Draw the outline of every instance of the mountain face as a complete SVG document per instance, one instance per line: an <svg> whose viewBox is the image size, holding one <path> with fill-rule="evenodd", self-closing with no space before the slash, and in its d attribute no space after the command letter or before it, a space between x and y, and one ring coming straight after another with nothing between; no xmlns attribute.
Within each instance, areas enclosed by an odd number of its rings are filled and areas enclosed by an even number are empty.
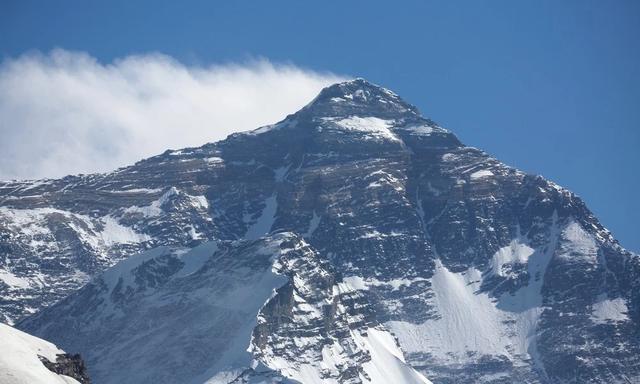
<svg viewBox="0 0 640 384"><path fill-rule="evenodd" d="M622 249L576 195L541 177L524 174L459 141L453 134L427 119L392 92L360 79L327 87L309 105L278 123L200 147L167 152L111 173L32 182L0 183L0 307L7 322L18 321L18 327L53 341L68 350L82 352L96 383L134 382L237 383L245 382L360 383L372 382L447 383L626 383L640 381L640 257Z"/></svg>
<svg viewBox="0 0 640 384"><path fill-rule="evenodd" d="M161 247L127 258L74 294L24 324L26 328L37 327L39 333L60 335L59 340L73 350L87 351L93 379L99 383L185 383L288 382L295 383L360 382L383 383L400 382L421 384L430 382L407 364L391 333L379 323L362 295L356 290L339 280L337 273L302 239L288 231L254 241L206 242L192 249Z"/></svg>

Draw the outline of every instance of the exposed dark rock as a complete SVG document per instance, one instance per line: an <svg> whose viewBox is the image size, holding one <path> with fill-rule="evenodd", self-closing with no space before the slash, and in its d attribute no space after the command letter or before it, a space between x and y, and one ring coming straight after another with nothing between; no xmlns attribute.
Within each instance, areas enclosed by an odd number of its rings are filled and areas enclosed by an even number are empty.
<svg viewBox="0 0 640 384"><path fill-rule="evenodd" d="M82 384L91 384L84 361L79 354L57 354L55 363L42 356L38 356L45 367L54 373L71 377L75 379Z"/></svg>

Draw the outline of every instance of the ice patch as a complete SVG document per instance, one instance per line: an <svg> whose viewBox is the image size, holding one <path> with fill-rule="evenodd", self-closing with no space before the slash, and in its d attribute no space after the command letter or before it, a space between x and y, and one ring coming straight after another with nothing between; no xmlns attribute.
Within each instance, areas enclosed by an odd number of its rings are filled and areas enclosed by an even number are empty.
<svg viewBox="0 0 640 384"><path fill-rule="evenodd" d="M277 196L275 193L264 201L265 205L259 218L247 229L244 238L250 240L255 240L269 233L273 224L275 221L275 217L277 210ZM245 222L248 222L249 218L245 216Z"/></svg>
<svg viewBox="0 0 640 384"><path fill-rule="evenodd" d="M188 195L191 201L193 206L202 210L206 210L210 207L208 201L205 196L200 195L198 196L194 196Z"/></svg>
<svg viewBox="0 0 640 384"><path fill-rule="evenodd" d="M257 135L272 131L278 130L284 127L294 127L297 125L297 121L293 120L291 121L287 120L278 123L261 127L250 131L242 132L242 134L251 135Z"/></svg>
<svg viewBox="0 0 640 384"><path fill-rule="evenodd" d="M427 183L427 190L432 194L435 196L440 196L442 192L442 191L434 187L433 186L430 181L428 182Z"/></svg>
<svg viewBox="0 0 640 384"><path fill-rule="evenodd" d="M622 298L609 299L604 295L599 297L599 301L592 305L592 312L590 318L594 323L601 324L606 324L612 322L620 322L629 320L628 313L628 309L625 300Z"/></svg>
<svg viewBox="0 0 640 384"><path fill-rule="evenodd" d="M379 280L374 278L369 278L365 279L359 276L347 276L343 278L343 282L347 285L354 290L367 290L371 287L388 287L393 290L397 290L404 286L410 286L417 282L427 281L426 279L420 278L409 279L405 278L401 279Z"/></svg>
<svg viewBox="0 0 640 384"><path fill-rule="evenodd" d="M458 159L458 157L456 154L450 153L446 153L441 156L442 160L446 162L450 162L454 161Z"/></svg>
<svg viewBox="0 0 640 384"><path fill-rule="evenodd" d="M433 133L434 131L433 127L431 127L427 125L421 125L419 126L414 126L403 128L406 130L412 132L412 134L419 135L429 135Z"/></svg>
<svg viewBox="0 0 640 384"><path fill-rule="evenodd" d="M160 216L163 213L162 206L164 204L173 196L178 194L179 192L174 186L164 193L161 197L154 201L150 204L146 206L133 206L129 207L124 210L125 213L139 213L148 218Z"/></svg>
<svg viewBox="0 0 640 384"><path fill-rule="evenodd" d="M203 234L197 231L193 226L190 226L186 228L188 228L188 232L191 239L194 240L199 240L204 238Z"/></svg>
<svg viewBox="0 0 640 384"><path fill-rule="evenodd" d="M489 170L480 170L471 174L470 177L473 181L474 180L487 177L494 176L493 172L492 172Z"/></svg>
<svg viewBox="0 0 640 384"><path fill-rule="evenodd" d="M447 133L448 131L442 127L436 126L431 126L424 124L420 125L416 125L404 127L401 128L402 130L410 132L410 134L417 136L428 136L434 133Z"/></svg>
<svg viewBox="0 0 640 384"><path fill-rule="evenodd" d="M574 221L571 221L565 228L562 233L562 238L570 243L568 244L562 244L559 256L566 259L577 259L595 263L597 260L597 254L598 248L593 236L586 232L581 225Z"/></svg>
<svg viewBox="0 0 640 384"><path fill-rule="evenodd" d="M103 231L99 232L99 237L107 247L115 244L138 243L150 240L152 238L145 234L138 233L131 228L122 225L114 218L110 216L106 216L102 218L104 225Z"/></svg>
<svg viewBox="0 0 640 384"><path fill-rule="evenodd" d="M394 135L390 129L393 125L393 121L380 119L375 117L363 117L353 116L348 118L336 120L329 120L339 127L347 131L359 132L364 133L369 137L376 139L382 139L394 141L399 141L399 139Z"/></svg>
<svg viewBox="0 0 640 384"><path fill-rule="evenodd" d="M315 231L318 227L321 220L321 216L318 216L314 210L311 220L310 220L308 229L306 233L305 232L305 237L310 237Z"/></svg>
<svg viewBox="0 0 640 384"><path fill-rule="evenodd" d="M366 179L375 178L377 181L370 182L367 188L378 188L382 187L386 185L391 186L395 190L399 192L404 191L404 183L399 179L392 174L383 170L378 170L366 176Z"/></svg>
<svg viewBox="0 0 640 384"><path fill-rule="evenodd" d="M347 276L343 278L343 283L341 284L346 284L346 287L341 287L341 291L346 292L353 290L368 290L367 284L363 278L359 276Z"/></svg>
<svg viewBox="0 0 640 384"><path fill-rule="evenodd" d="M534 250L525 244L521 243L517 238L510 243L510 245L499 249L493 256L490 264L494 274L505 278L510 273L502 267L518 264L526 264L529 258L534 252Z"/></svg>
<svg viewBox="0 0 640 384"><path fill-rule="evenodd" d="M285 167L280 167L274 170L274 174L275 180L276 182L280 182L284 181L284 179L291 165L289 165Z"/></svg>
<svg viewBox="0 0 640 384"><path fill-rule="evenodd" d="M13 288L28 288L30 285L30 280L23 278L17 276L11 272L6 270L0 270L0 280L8 285Z"/></svg>
<svg viewBox="0 0 640 384"><path fill-rule="evenodd" d="M148 218L156 217L160 216L163 212L157 200L146 206L132 206L125 209L124 212L130 214L141 214L143 217Z"/></svg>
<svg viewBox="0 0 640 384"><path fill-rule="evenodd" d="M357 237L356 239L360 240L361 239L382 239L390 237L396 237L405 235L404 233L392 231L388 233L381 233L376 230L371 230L373 231L366 232L363 234Z"/></svg>
<svg viewBox="0 0 640 384"><path fill-rule="evenodd" d="M105 192L116 193L123 193L121 194L128 193L144 193L148 194L157 193L162 191L162 189L158 189L140 188L130 188L132 189L114 190L110 190Z"/></svg>

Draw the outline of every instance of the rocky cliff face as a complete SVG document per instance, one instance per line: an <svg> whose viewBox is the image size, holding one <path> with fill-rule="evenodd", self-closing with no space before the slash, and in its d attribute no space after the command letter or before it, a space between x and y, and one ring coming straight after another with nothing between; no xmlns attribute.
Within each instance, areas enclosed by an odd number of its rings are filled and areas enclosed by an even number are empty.
<svg viewBox="0 0 640 384"><path fill-rule="evenodd" d="M205 243L191 249L160 248L127 258L63 301L23 322L22 326L46 334L59 335L62 343L76 350L85 351L95 383L165 383L296 382L313 383L329 382L360 383L364 380L381 384L390 382L429 383L426 379L407 364L391 333L377 321L359 292L345 284L332 268L303 240L291 233L281 233L252 241Z"/></svg>
<svg viewBox="0 0 640 384"><path fill-rule="evenodd" d="M111 173L35 182L13 182L0 185L0 263L3 294L2 311L8 320L21 319L74 291L92 275L143 249L154 255L164 249L191 248L204 241L216 242L253 241L277 232L291 233L316 256L315 267L279 256L272 267L288 280L271 299L265 297L251 335L251 359L269 372L306 383L319 376L329 382L367 382L367 363L388 352L435 382L626 383L639 379L640 333L640 257L622 249L576 195L539 176L528 175L507 166L479 150L463 145L453 134L419 115L416 109L391 92L360 79L328 87L310 104L281 122L196 148L168 152ZM132 285L101 287L94 282L62 302L23 320L19 326L94 357L116 345L109 332L97 333L93 352L85 351L79 335L100 329L87 320L110 324L114 303L136 303L141 287L173 287L169 276L181 265L168 255L165 261L152 263L155 272ZM173 319L190 305L181 309L146 313L138 320ZM206 345L183 344L183 352L205 357ZM129 342L133 351L139 329L131 329ZM223 322L201 334L222 332ZM234 381L257 372L253 366ZM125 325L128 311L117 312ZM248 258L237 245L239 259ZM102 377L113 367L105 363ZM371 352L384 345L384 353Z"/></svg>
<svg viewBox="0 0 640 384"><path fill-rule="evenodd" d="M79 354L70 354L64 353L57 355L55 361L50 361L47 357L39 356L39 357L45 367L52 372L72 378L82 384L90 384L91 381L88 375L86 366L82 358Z"/></svg>

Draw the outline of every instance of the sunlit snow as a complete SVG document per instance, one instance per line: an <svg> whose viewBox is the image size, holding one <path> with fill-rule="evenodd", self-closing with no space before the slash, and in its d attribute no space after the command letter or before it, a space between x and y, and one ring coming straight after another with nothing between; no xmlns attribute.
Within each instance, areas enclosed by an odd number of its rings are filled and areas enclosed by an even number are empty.
<svg viewBox="0 0 640 384"><path fill-rule="evenodd" d="M625 300L622 298L609 299L605 297L600 297L601 300L592 305L592 309L591 320L599 324L605 324L609 322L616 322L629 320L628 313L628 309Z"/></svg>
<svg viewBox="0 0 640 384"><path fill-rule="evenodd" d="M42 356L53 362L56 362L56 355L64 352L51 343L20 331L7 325L0 323L0 383L5 384L78 384L78 381L70 377L56 374L45 367L37 356Z"/></svg>
<svg viewBox="0 0 640 384"><path fill-rule="evenodd" d="M471 179L478 179L487 177L494 176L493 172L492 172L489 170L478 170L480 171L473 172L470 176Z"/></svg>
<svg viewBox="0 0 640 384"><path fill-rule="evenodd" d="M347 131L359 132L373 139L384 139L394 141L400 141L390 129L393 125L393 121L386 120L374 117L368 117L350 116L352 117L335 120L331 120L337 126Z"/></svg>

